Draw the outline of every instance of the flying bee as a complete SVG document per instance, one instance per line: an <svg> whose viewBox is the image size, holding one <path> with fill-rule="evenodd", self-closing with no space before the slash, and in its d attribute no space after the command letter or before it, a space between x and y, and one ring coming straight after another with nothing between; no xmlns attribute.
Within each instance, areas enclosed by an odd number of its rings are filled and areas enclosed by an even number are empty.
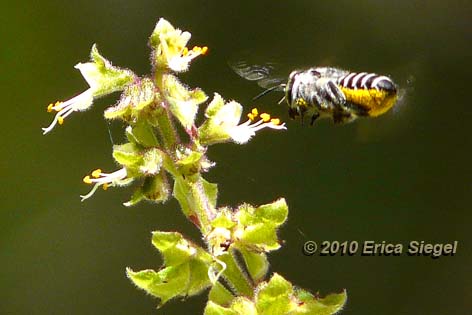
<svg viewBox="0 0 472 315"><path fill-rule="evenodd" d="M300 116L302 120L306 116L311 117L311 125L319 118L331 117L335 123L349 123L359 117L376 117L388 111L397 102L397 88L395 84L389 77L372 73L363 72L359 73L347 71L332 67L313 67L306 70L296 70L291 72L287 81L279 78L272 78L271 74L274 69L273 64L259 65L249 65L243 60L232 65L233 70L242 77L248 80L257 81L260 86L267 89L253 99L256 99L273 91L282 91L285 95L279 102L286 101L289 107L289 117L294 118Z"/></svg>

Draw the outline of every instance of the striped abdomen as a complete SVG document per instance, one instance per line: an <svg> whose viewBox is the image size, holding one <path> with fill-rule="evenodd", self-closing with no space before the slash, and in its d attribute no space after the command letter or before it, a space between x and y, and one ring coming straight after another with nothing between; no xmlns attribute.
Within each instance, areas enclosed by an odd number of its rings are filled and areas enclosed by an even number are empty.
<svg viewBox="0 0 472 315"><path fill-rule="evenodd" d="M350 73L337 79L337 84L346 97L346 101L362 108L366 111L368 116L377 116L382 114L389 110L395 103L397 98L397 89L395 84L389 77L370 73L363 72L361 73Z"/></svg>

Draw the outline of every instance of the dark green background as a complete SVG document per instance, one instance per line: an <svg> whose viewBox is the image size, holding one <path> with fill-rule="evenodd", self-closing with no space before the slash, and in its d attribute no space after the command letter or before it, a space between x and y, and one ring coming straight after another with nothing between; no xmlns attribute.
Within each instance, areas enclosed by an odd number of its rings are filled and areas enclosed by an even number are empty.
<svg viewBox="0 0 472 315"><path fill-rule="evenodd" d="M110 189L81 204L78 196L89 189L80 180L95 167L113 171L110 140L101 110L114 102L113 96L99 101L90 112L75 114L48 136L42 136L40 128L48 125L53 116L44 111L48 102L69 98L87 87L74 65L87 60L91 44L97 43L101 52L116 65L128 67L143 75L149 72L147 39L159 17L164 17L176 26L193 32L192 44L209 45L211 54L194 62L192 71L181 76L189 85L202 87L208 94L218 91L228 99L237 99L250 108L252 97L261 91L257 86L236 76L227 66L227 61L245 49L259 58L276 56L291 65L332 65L354 70L390 74L407 92L404 102L385 116L338 127L325 120L312 128L288 119L285 106L275 106L277 95L262 99L256 104L287 121L287 132L263 131L246 146L229 144L212 147L208 156L218 164L206 177L220 185L219 204L235 206L244 201L259 205L285 196L291 209L288 221L279 234L287 242L281 250L270 255L271 268L299 286L324 294L347 288L350 299L343 314L467 314L472 307L471 248L470 243L472 175L471 158L471 1L266 1L231 2L175 1L45 1L3 2L1 10L0 83L2 102L0 249L0 314L202 314L205 296L173 301L157 312L155 300L136 289L125 277L125 266L139 269L160 267L159 253L150 245L151 230L179 230L197 241L199 236L195 228L184 220L175 201L162 205L142 204L130 209L120 205L131 195L131 189ZM429 257L304 257L300 248L305 240L370 240L406 243L412 239L439 243L459 240L458 255L434 260ZM119 124L111 126L115 143L122 140Z"/></svg>

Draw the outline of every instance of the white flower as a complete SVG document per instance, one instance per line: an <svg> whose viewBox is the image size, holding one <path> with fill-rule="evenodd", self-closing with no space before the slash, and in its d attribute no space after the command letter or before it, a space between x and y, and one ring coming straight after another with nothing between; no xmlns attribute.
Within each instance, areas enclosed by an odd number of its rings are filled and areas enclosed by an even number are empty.
<svg viewBox="0 0 472 315"><path fill-rule="evenodd" d="M118 186L123 186L129 184L134 178L127 178L127 172L125 168L123 168L111 173L104 173L99 169L94 170L91 174L84 177L83 179L84 183L90 184L94 184L93 188L89 193L85 195L81 195L81 202L91 197L95 192L99 186L103 186L104 191L109 187Z"/></svg>
<svg viewBox="0 0 472 315"><path fill-rule="evenodd" d="M191 33L174 28L169 22L162 18L158 21L151 37L151 45L156 45L157 51L156 60L157 66L166 67L176 72L182 72L187 70L191 61L198 56L206 54L209 48L195 46L190 52L186 46L191 37Z"/></svg>
<svg viewBox="0 0 472 315"><path fill-rule="evenodd" d="M49 113L53 111L57 112L51 124L47 127L42 129L44 134L49 132L58 124L63 124L65 118L74 112L79 111L83 111L92 106L94 98L96 98L122 89L127 85L134 81L135 76L131 71L115 67L106 59L100 55L95 45L93 45L91 53L92 62L79 63L74 67L79 70L90 87L82 93L65 102L58 102L51 104L47 107Z"/></svg>
<svg viewBox="0 0 472 315"><path fill-rule="evenodd" d="M209 49L206 46L202 47L196 46L190 51L185 47L180 54L172 55L168 60L168 67L176 72L180 72L188 70L189 65L192 60L200 55L205 55Z"/></svg>
<svg viewBox="0 0 472 315"><path fill-rule="evenodd" d="M74 112L77 111L81 111L85 110L91 106L93 102L93 92L90 88L80 94L65 102L57 102L54 104L51 103L48 107L48 112L56 111L57 112L51 124L47 127L42 129L44 134L48 133L54 128L56 124L63 125L64 119Z"/></svg>
<svg viewBox="0 0 472 315"><path fill-rule="evenodd" d="M233 101L224 105L218 112L213 119L215 124L225 129L225 131L233 141L239 144L243 144L249 141L256 133L256 132L265 128L280 130L286 129L285 123L281 124L279 119L275 118L271 118L269 114L265 113L259 114L255 107L248 115L248 120L240 125L239 123L242 110L242 106Z"/></svg>
<svg viewBox="0 0 472 315"><path fill-rule="evenodd" d="M80 94L64 102L59 101L54 104L51 103L47 108L48 112L56 111L57 112L51 124L47 127L42 129L44 134L48 133L54 128L56 124L63 125L64 119L74 112L79 111L83 111L89 108L93 103L95 93L99 85L97 78L98 66L94 63L79 63L74 67L79 70L86 81L89 85L89 88Z"/></svg>

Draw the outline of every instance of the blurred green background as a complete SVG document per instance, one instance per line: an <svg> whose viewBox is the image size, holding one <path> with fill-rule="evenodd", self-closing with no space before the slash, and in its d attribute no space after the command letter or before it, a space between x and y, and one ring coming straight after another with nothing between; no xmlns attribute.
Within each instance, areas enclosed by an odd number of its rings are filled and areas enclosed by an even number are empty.
<svg viewBox="0 0 472 315"><path fill-rule="evenodd" d="M236 99L251 108L251 98L261 91L254 83L240 79L227 65L227 61L245 49L259 58L276 56L287 62L287 68L300 65L327 65L391 75L407 92L403 102L387 115L338 127L325 120L312 127L288 119L285 106L275 106L279 94L260 99L256 104L287 121L287 132L263 131L247 145L226 144L212 147L208 156L218 164L206 177L220 185L219 205L235 206L244 201L259 205L284 196L290 205L289 221L280 232L286 246L270 255L272 271L277 271L297 285L324 294L346 288L350 298L343 314L468 314L472 308L472 292L470 231L472 198L470 73L471 69L471 1L253 1L234 2L200 1L25 1L1 3L0 89L3 96L3 119L0 169L2 176L0 218L0 314L202 314L206 295L168 303L163 309L155 311L156 301L135 288L125 277L125 267L158 269L162 261L150 242L151 230L180 230L197 241L200 237L195 228L183 218L175 201L159 206L143 203L131 209L121 205L131 195L132 189L112 189L82 203L78 197L89 189L80 179L94 168L114 170L107 125L102 118L102 110L116 100L112 96L101 100L89 112L76 114L47 136L42 136L40 128L48 125L53 117L44 110L49 102L67 99L87 88L74 64L88 60L90 47L96 42L102 54L120 66L128 67L142 75L150 72L147 39L160 16L194 35L190 44L210 46L210 54L195 61L190 71L180 77L191 86L201 86L210 95L216 90L228 99ZM441 243L459 240L458 255L434 260L429 257L303 257L301 247L306 240L371 240L404 243L414 239ZM113 124L111 130L115 143L123 140L119 124Z"/></svg>

